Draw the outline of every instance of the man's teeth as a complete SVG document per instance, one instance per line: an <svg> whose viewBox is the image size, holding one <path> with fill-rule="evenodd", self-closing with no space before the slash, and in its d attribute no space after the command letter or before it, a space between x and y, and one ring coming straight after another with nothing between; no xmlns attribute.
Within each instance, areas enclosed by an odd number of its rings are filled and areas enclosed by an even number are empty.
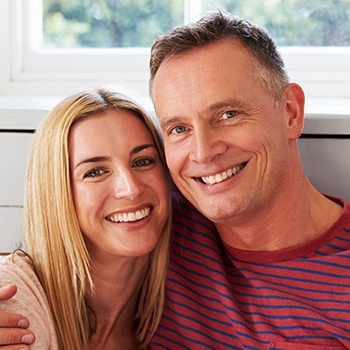
<svg viewBox="0 0 350 350"><path fill-rule="evenodd" d="M244 166L243 164L223 172L218 174L204 177L201 177L202 181L206 184L212 184L219 183L225 180L226 179L231 177L238 173Z"/></svg>
<svg viewBox="0 0 350 350"><path fill-rule="evenodd" d="M146 217L150 214L150 207L148 207L148 208L136 211L136 212L123 213L117 214L113 216L109 216L107 219L110 221L115 222L131 222L135 221L140 220Z"/></svg>

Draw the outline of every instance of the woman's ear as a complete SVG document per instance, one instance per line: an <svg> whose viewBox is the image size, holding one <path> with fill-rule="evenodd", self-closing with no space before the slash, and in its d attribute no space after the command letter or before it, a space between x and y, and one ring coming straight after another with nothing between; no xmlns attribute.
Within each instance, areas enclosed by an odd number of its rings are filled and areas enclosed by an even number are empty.
<svg viewBox="0 0 350 350"><path fill-rule="evenodd" d="M300 136L302 132L304 121L304 111L305 97L304 93L302 89L298 84L294 83L290 83L286 88L284 97L285 111L288 116L288 134L290 140L297 140Z"/></svg>

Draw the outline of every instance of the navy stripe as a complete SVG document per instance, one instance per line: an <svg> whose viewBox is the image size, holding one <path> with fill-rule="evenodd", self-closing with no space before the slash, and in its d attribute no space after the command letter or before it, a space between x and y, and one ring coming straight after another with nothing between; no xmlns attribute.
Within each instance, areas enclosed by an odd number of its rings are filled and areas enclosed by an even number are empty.
<svg viewBox="0 0 350 350"><path fill-rule="evenodd" d="M196 222L193 219L189 218L189 222L191 223L191 226L187 225L185 222L179 221L176 219L174 219L174 228L173 233L179 236L183 239L187 241L190 241L195 243L195 245L199 245L202 243L199 239L200 237L204 237L211 242L217 243L217 241L216 237L211 234L210 235L205 232L201 231L198 231L198 224L197 222L197 226L192 224ZM194 233L195 239L190 239L190 237L189 232ZM215 248L215 247L209 246L210 250L216 249ZM208 228L208 230L213 230L213 228Z"/></svg>
<svg viewBox="0 0 350 350"><path fill-rule="evenodd" d="M208 245L203 243L200 243L196 240L202 237L208 238L207 237L207 236L203 234L199 235L196 236L200 236L195 239L192 239L187 236L180 234L175 231L174 231L173 235L177 234L175 235L181 236L181 238L185 241L187 241L187 244L191 244L196 247L200 246L200 247L204 248L210 252L215 252L215 251L212 247ZM185 250L190 251L193 253L201 256L197 249L191 249L187 246L184 246L182 242L181 244L179 241L175 241L174 240L173 245L180 247L182 249L187 249ZM191 229L187 229L187 231L193 230ZM217 260L212 259L211 258L214 262Z"/></svg>
<svg viewBox="0 0 350 350"><path fill-rule="evenodd" d="M268 265L262 264L258 266L268 269L266 268L271 269L283 271L293 271L302 272L307 274L318 275L342 279L349 279L349 276L338 275L338 274L315 270L310 268L310 269L298 267L291 267L280 265L274 265L270 264ZM303 263L304 266L311 262L307 260L308 261L302 261L299 263ZM349 265L347 268L345 267L348 272L349 270ZM253 271L248 269L245 271ZM332 266L332 263L328 265ZM269 273L265 275L269 276ZM348 285L345 286L350 286L350 284Z"/></svg>
<svg viewBox="0 0 350 350"><path fill-rule="evenodd" d="M241 316L245 321L245 323L238 321L234 319L231 319L232 323L247 327L247 323L254 325L259 325L258 324L271 326L272 324L268 322L252 322L245 318L244 315L257 315L267 317L267 315L263 313L253 312L246 312L242 310L239 313L236 308L232 308L225 305L226 309ZM299 329L302 330L306 329L317 330L322 330L318 327L307 327L299 325L295 326L274 326L278 329L285 330ZM268 316L272 319L279 319L283 320L292 318L300 320L310 320L310 318L301 316L297 317L289 315L285 316L272 316ZM208 309L206 305L201 304L197 301L187 297L187 295L183 294L181 295L195 303L203 306L203 307ZM219 303L223 303L217 299L210 298L202 294L202 298ZM320 323L325 323L332 326L332 323L320 319L312 318L313 321L317 321ZM348 323L348 320L339 320L335 318L329 317L330 320L336 320L343 323ZM197 310L189 308L187 305L181 304L181 306L185 308L190 309L198 314ZM264 306L267 308L275 308L277 307L271 306ZM211 321L216 322L218 320L210 318ZM347 331L347 328L337 327L346 331ZM297 307L293 306L289 308L299 309ZM267 334L276 334L273 332L267 332ZM285 306L280 309L288 308L288 306ZM253 332L252 328L248 327L251 332ZM263 334L265 332L258 332L259 334ZM252 307L254 304L249 303ZM175 314L181 315L181 313L177 313ZM174 293L174 290L169 289ZM300 309L306 309L304 308L299 308ZM208 318L207 314L205 317ZM346 310L343 311L346 312Z"/></svg>
<svg viewBox="0 0 350 350"><path fill-rule="evenodd" d="M328 294L342 296L348 296L350 292L350 285L338 284L332 282L332 286L342 287L349 290L345 292L337 292L326 290L312 289L309 287L298 287L294 285L287 284L274 282L270 281L266 281L265 279L257 277L250 277L245 279L241 276L237 276L237 280L239 278L248 281L256 281L265 282L270 284L276 286L287 288L300 291L305 291L309 293L315 293ZM282 280L291 281L297 281L303 283L328 286L331 284L328 282L319 281L313 280L305 280L301 278L295 278L276 275L270 274L266 274L260 273L259 275L271 277ZM255 289L259 289L259 286L253 285L239 284L243 287ZM255 275L258 275L257 271ZM312 300L314 299L309 299Z"/></svg>
<svg viewBox="0 0 350 350"><path fill-rule="evenodd" d="M211 257L211 255L204 254L202 250L202 253L199 253L198 250L192 249L177 243L172 244L177 247L182 251L186 251L198 256L199 257L200 257L202 261L204 256L205 262L210 261L216 264L222 268L222 265L218 262L217 258ZM219 270L213 269L206 263L201 265L198 261L190 259L185 255L187 254L178 254L176 250L173 253L178 255L181 258L186 261L190 262L191 264L195 264L200 266L204 266L209 270L213 271L213 272L222 274L223 273ZM204 243L200 246L207 248L208 248Z"/></svg>
<svg viewBox="0 0 350 350"><path fill-rule="evenodd" d="M186 294L181 293L176 290L173 290L169 288L175 295L178 295L191 301L193 304L202 306L204 309L212 312L216 313L221 316L225 316L227 314L223 311L221 311L214 308L211 308L199 302L195 299L191 298ZM193 312L199 314L204 319L208 319L207 314L205 314L192 307L187 304L182 303L176 300L172 299L170 304L174 304L192 311ZM222 326L223 325L230 326L230 322L225 322L220 319L212 318L210 318L211 321L217 323ZM217 300L213 300L213 298L212 301L219 302L221 302ZM205 298L207 299L211 299L212 298Z"/></svg>
<svg viewBox="0 0 350 350"><path fill-rule="evenodd" d="M178 264L178 262L174 260L173 264L175 264L179 266L180 270L185 270L186 272L190 272L191 274L202 278L207 280L211 282L211 285L219 285L228 289L227 285L224 283L217 280L213 280L210 275L199 273L198 271L192 270L191 270L183 265ZM211 288L207 286L209 285L204 285L197 282L199 281L194 281L194 279L190 279L185 276L186 275L181 274L179 270L175 270L170 267L168 268L172 270L172 271L178 274L179 274L189 282L201 287L202 288L206 289L210 289L216 292L216 288ZM215 272L216 270L211 269L207 269L209 270L219 274L222 276L224 275L223 273ZM198 266L205 267L205 265L198 263L198 264L194 262L192 263ZM227 294L218 293L220 294L218 295L224 296ZM184 260L189 261L189 258Z"/></svg>
<svg viewBox="0 0 350 350"><path fill-rule="evenodd" d="M304 305L310 305L307 301L317 303L328 303L343 304L344 306L349 306L349 301L347 300L343 301L338 299L318 299L305 297L305 296L301 297L297 295L282 291L285 294L291 294L294 298L282 296L270 295L272 296L260 295L253 294L238 292L236 289L233 294L243 296L247 298L257 299L270 300L280 300L283 302L289 301ZM238 302L242 305L260 306L260 308L271 309L277 309L278 306L262 304L254 303L251 302L247 303L240 301ZM260 288L260 290L268 290L281 292L280 290L267 287L263 288ZM348 312L345 308L344 312ZM318 309L322 309L319 306ZM341 310L343 313L343 308Z"/></svg>
<svg viewBox="0 0 350 350"><path fill-rule="evenodd" d="M206 333L201 332L196 329L182 324L182 328L183 328L196 334L198 334L207 339L211 339L214 343L223 345L228 348L233 349L237 349L239 350L240 348L231 345L226 342L221 341L219 338L215 337L215 338L210 336ZM171 332L175 333L181 337L185 337L189 342L199 345L206 348L215 350L218 348L209 346L206 342L203 342L187 337L186 338L183 333L181 333L175 332L173 328L166 327L162 325L160 325L160 327L164 328ZM163 316L163 318L171 322L175 322L174 321L173 319L166 316ZM217 331L215 328L214 333L209 333L214 335ZM229 337L237 339L237 337L232 337L231 333Z"/></svg>

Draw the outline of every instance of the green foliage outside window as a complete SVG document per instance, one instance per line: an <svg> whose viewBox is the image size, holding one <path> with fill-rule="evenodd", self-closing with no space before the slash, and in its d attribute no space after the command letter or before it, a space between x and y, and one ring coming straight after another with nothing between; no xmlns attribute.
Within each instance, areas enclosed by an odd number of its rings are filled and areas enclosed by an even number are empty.
<svg viewBox="0 0 350 350"><path fill-rule="evenodd" d="M216 0L214 6L212 1L206 2L205 8L210 9L217 8L224 9L232 13L265 27L273 36L280 46L350 46L350 0Z"/></svg>
<svg viewBox="0 0 350 350"><path fill-rule="evenodd" d="M183 22L183 0L162 1L156 0L43 0L43 6L44 47L58 48L93 47L103 48L118 47L148 47L159 34L176 25Z"/></svg>
<svg viewBox="0 0 350 350"><path fill-rule="evenodd" d="M165 1L161 0L43 0L44 8L43 18L44 30L44 46L54 48L96 47L149 47L155 38L164 31L183 22L184 14L184 0ZM350 46L350 0L222 0L210 1L203 0L202 10L222 9L259 24L268 29L280 46Z"/></svg>

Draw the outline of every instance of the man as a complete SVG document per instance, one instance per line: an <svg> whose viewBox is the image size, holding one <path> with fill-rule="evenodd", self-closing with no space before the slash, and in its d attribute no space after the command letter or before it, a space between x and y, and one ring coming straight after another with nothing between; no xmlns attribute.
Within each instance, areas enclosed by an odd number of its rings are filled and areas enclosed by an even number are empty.
<svg viewBox="0 0 350 350"><path fill-rule="evenodd" d="M348 267L350 242L350 206L344 201L324 196L314 188L303 173L297 142L302 130L304 114L304 95L300 86L289 81L283 62L272 39L263 29L232 16L216 12L204 16L198 22L171 30L156 40L152 48L150 67L151 72L150 91L161 126L169 168L177 188L192 204L186 202L180 194L174 194L174 239L168 276L167 295L163 317L152 343L154 349L350 349L350 325L348 318L350 299L350 271ZM199 212L215 224L216 231Z"/></svg>

